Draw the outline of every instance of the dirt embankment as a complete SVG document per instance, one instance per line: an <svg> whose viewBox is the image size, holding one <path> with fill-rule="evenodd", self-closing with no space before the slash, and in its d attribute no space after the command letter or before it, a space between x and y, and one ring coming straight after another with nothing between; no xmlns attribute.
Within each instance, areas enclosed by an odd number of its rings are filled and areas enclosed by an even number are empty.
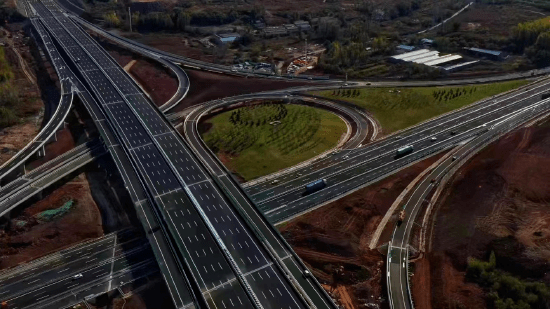
<svg viewBox="0 0 550 309"><path fill-rule="evenodd" d="M51 91L52 87L55 89L55 72L49 67L49 63L38 63L30 50L35 47L22 30L14 31L10 31L7 29L1 29L6 35L0 38L9 64L14 75L13 79L6 82L17 98L16 106L13 107L20 122L6 128L0 128L0 164L8 160L34 138L40 129L44 114L49 115L50 111L50 106L46 106L46 111L44 113L44 102L50 103L58 99L56 96L55 91ZM34 81L39 75L38 84ZM6 102L0 102L0 106L6 104Z"/></svg>
<svg viewBox="0 0 550 309"><path fill-rule="evenodd" d="M479 286L465 281L465 273L468 256L486 260L492 250L496 253L497 267L523 279L540 281L550 284L550 212L549 208L550 190L548 183L550 176L550 121L540 125L520 129L509 134L491 145L477 155L460 170L440 200L435 220L431 250L416 269L413 282L415 302L423 304L422 308L486 308L485 293ZM431 286L425 286L419 279L431 276Z"/></svg>
<svg viewBox="0 0 550 309"><path fill-rule="evenodd" d="M232 96L263 91L282 89L307 85L312 85L314 84L301 81L293 81L275 80L263 78L252 78L240 77L209 72L185 69L190 79L190 89L185 99L174 110L179 111L187 107L195 105L207 101Z"/></svg>
<svg viewBox="0 0 550 309"><path fill-rule="evenodd" d="M92 198L86 177L83 173L73 178L50 193L41 200L11 217L10 223L0 231L0 269L8 268L43 256L87 239L103 236L100 213ZM48 221L39 220L39 214L44 211L61 207L69 200L74 200L73 207L63 215Z"/></svg>
<svg viewBox="0 0 550 309"><path fill-rule="evenodd" d="M97 38L97 36L93 36L100 44L117 61L120 66L124 67L132 61L136 62L130 66L128 71L132 76L151 97L154 103L159 106L165 103L176 93L179 84L176 76L169 69L164 67L159 63L141 56L101 38Z"/></svg>
<svg viewBox="0 0 550 309"><path fill-rule="evenodd" d="M369 250L369 242L378 224L395 199L415 177L437 160L439 155L425 160L405 169L394 175L327 205L304 215L280 227L281 232L323 285L327 291L347 309L363 308L366 303L377 304L387 308L385 286L385 278L382 274L385 268L384 263L385 257L377 250ZM383 235L380 243L384 242L389 235Z"/></svg>

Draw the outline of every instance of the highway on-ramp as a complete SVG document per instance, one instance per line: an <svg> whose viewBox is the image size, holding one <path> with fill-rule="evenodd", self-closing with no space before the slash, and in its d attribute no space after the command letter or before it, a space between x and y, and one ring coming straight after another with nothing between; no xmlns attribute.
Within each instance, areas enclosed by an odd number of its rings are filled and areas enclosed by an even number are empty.
<svg viewBox="0 0 550 309"><path fill-rule="evenodd" d="M403 206L406 216L402 223L395 226L388 248L386 278L391 309L410 309L415 307L410 292L408 268L409 242L416 217L422 210L423 202L439 184L442 178L470 154L480 149L490 142L510 131L525 122L550 110L550 99L546 99L521 112L505 118L495 123L482 134L463 145L431 171L415 188L408 200Z"/></svg>

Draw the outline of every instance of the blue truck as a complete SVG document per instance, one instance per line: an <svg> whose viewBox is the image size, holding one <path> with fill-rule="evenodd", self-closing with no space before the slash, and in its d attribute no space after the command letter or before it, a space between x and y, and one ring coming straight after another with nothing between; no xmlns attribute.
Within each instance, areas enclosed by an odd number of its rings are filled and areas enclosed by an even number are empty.
<svg viewBox="0 0 550 309"><path fill-rule="evenodd" d="M326 180L324 179L319 179L321 180L317 180L305 186L306 194L310 194L318 191L326 187Z"/></svg>
<svg viewBox="0 0 550 309"><path fill-rule="evenodd" d="M412 145L408 145L403 147L402 147L397 150L396 153L396 158L399 158L409 154L413 152L414 150L413 146Z"/></svg>

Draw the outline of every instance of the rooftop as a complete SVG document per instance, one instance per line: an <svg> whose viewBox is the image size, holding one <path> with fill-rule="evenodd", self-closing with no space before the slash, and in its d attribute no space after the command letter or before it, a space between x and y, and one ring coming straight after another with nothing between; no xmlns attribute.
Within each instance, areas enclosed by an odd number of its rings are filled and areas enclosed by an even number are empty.
<svg viewBox="0 0 550 309"><path fill-rule="evenodd" d="M463 49L469 50L475 52L488 54L496 56L498 56L502 55L502 52L500 51L489 50L485 49L475 48L465 48Z"/></svg>

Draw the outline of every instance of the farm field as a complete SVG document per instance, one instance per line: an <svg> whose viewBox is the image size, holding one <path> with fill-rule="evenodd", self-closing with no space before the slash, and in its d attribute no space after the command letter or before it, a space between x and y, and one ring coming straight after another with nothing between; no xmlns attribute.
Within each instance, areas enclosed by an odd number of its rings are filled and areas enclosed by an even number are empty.
<svg viewBox="0 0 550 309"><path fill-rule="evenodd" d="M523 86L529 82L525 80L520 80L493 84L458 87L428 87L406 88L379 88L326 91L312 93L327 98L347 101L365 109L374 115L381 125L384 134L388 134L414 125L437 116L473 103L482 99Z"/></svg>
<svg viewBox="0 0 550 309"><path fill-rule="evenodd" d="M306 160L336 146L342 135L346 133L346 124L337 116L329 112L310 107L276 103L248 106L240 108L217 115L205 121L202 125L202 136L205 142L227 167L246 181L275 172L294 165Z"/></svg>

